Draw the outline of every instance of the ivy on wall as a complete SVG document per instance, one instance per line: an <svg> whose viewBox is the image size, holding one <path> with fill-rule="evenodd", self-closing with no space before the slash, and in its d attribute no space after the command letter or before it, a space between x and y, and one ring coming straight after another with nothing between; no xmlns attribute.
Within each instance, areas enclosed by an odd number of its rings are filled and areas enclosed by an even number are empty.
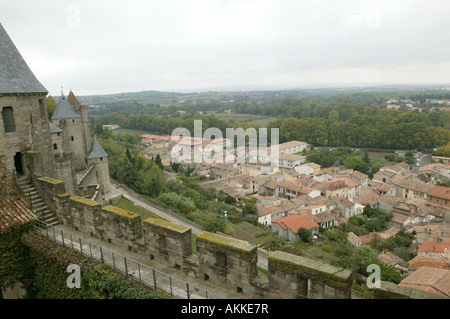
<svg viewBox="0 0 450 319"><path fill-rule="evenodd" d="M8 280L14 279L21 282L26 292L25 298L38 299L153 299L168 298L167 296L135 281L132 279L114 271L102 263L98 263L88 258L77 251L60 245L32 231L25 232L16 230L8 236L15 238L14 245L3 245L2 254L6 254L7 258L0 259L0 283L5 288ZM67 288L67 277L72 274L67 272L67 267L72 264L80 265L81 275L81 288ZM4 243L4 239L1 235L0 243Z"/></svg>
<svg viewBox="0 0 450 319"><path fill-rule="evenodd" d="M0 233L0 288L4 289L13 285L15 280L20 280L19 275L27 272L27 264L26 260L27 252L27 248L21 243L21 236L25 233L29 232L31 225L29 224L26 224L10 228Z"/></svg>

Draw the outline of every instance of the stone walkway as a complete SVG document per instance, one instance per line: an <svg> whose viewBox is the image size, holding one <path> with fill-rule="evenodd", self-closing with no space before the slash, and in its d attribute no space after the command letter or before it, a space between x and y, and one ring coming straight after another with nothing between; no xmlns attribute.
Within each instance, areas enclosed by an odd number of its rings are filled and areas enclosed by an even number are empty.
<svg viewBox="0 0 450 319"><path fill-rule="evenodd" d="M40 233L57 242L62 245L64 240L64 246L70 248L80 251L85 255L99 261L102 260L107 265L121 272L150 287L161 290L178 299L188 299L187 292L189 288L189 299L246 299L246 296L223 289L202 280L186 275L180 270L159 263L146 256L133 252L127 250L63 225L58 225L48 229L47 232L41 230Z"/></svg>

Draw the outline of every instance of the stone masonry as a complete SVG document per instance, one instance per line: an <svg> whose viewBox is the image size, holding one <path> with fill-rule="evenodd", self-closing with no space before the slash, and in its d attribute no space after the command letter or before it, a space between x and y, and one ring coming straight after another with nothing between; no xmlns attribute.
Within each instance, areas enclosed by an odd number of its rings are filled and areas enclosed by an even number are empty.
<svg viewBox="0 0 450 319"><path fill-rule="evenodd" d="M46 200L55 202L48 205L55 209L59 219L65 225L128 250L136 252L181 271L187 276L191 276L230 291L241 293L247 297L253 298L300 299L304 298L319 299L351 299L352 277L350 271L314 260L279 251L274 252L269 256L268 273L267 277L261 276L257 268L257 247L247 242L209 232L204 232L196 236L196 246L197 254L192 254L192 233L190 228L153 218L142 221L140 215L110 205L103 208L98 202L81 197L62 193L50 195L51 191L63 191L61 182L53 179L41 178L41 182L47 185ZM374 291L374 298L420 298L424 296L423 292L417 292L410 289L406 290L392 284L386 283L385 288ZM426 298L433 298L433 295L427 294Z"/></svg>

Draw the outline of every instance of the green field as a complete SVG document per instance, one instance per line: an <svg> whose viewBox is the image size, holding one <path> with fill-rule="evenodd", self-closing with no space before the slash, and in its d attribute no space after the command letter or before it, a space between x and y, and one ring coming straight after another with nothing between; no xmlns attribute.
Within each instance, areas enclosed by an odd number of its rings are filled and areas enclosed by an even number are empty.
<svg viewBox="0 0 450 319"><path fill-rule="evenodd" d="M130 129L120 128L119 129L113 130L113 134L117 135L118 134L123 134L138 135L149 134L149 132L141 130Z"/></svg>
<svg viewBox="0 0 450 319"><path fill-rule="evenodd" d="M276 117L267 116L261 115L248 114L226 113L217 113L214 111L210 111L206 114L208 115L212 115L217 118L226 121L231 121L235 123L238 122L244 122L259 125L263 127L267 126L269 122L276 120Z"/></svg>
<svg viewBox="0 0 450 319"><path fill-rule="evenodd" d="M368 152L370 163L379 162L380 167L385 166L387 166L395 164L396 162L389 161L385 159L385 152ZM364 151L360 151L358 155L359 156L362 158L363 158L365 153Z"/></svg>

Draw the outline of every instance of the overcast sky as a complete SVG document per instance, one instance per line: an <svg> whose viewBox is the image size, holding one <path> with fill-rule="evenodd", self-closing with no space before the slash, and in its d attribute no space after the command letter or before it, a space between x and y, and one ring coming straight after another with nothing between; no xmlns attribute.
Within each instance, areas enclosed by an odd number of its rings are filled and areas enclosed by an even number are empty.
<svg viewBox="0 0 450 319"><path fill-rule="evenodd" d="M240 85L276 88L335 85L450 83L450 5L448 0L396 0L392 1L332 0L273 0L207 0L113 1L16 0L0 2L0 21L37 77L53 96L59 94L62 85L67 92L70 84L77 95L115 93L146 90L181 91Z"/></svg>

